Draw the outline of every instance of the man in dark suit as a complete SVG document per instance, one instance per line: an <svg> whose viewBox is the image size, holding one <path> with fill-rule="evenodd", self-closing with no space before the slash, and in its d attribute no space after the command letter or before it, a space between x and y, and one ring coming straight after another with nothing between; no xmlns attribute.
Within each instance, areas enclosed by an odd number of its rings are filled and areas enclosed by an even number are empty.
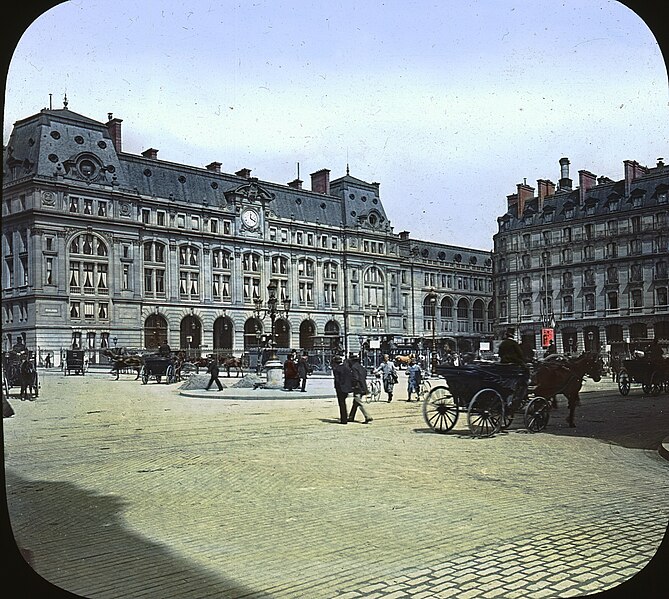
<svg viewBox="0 0 669 599"><path fill-rule="evenodd" d="M341 357L335 356L333 359L333 371L334 383L340 414L340 424L348 424L346 399L349 393L353 392L352 381L352 374L348 363L343 361Z"/></svg>
<svg viewBox="0 0 669 599"><path fill-rule="evenodd" d="M219 368L218 363L216 357L215 359L210 360L207 371L210 375L210 379L205 389L208 390L215 381L220 392L223 388L223 387L219 379Z"/></svg>
<svg viewBox="0 0 669 599"><path fill-rule="evenodd" d="M363 423L366 424L371 423L373 419L369 415L364 406L362 398L369 393L366 381L367 372L360 362L360 358L359 354L352 354L349 360L352 376L353 400L352 407L348 417L348 421L354 421L357 410L360 409L365 419Z"/></svg>

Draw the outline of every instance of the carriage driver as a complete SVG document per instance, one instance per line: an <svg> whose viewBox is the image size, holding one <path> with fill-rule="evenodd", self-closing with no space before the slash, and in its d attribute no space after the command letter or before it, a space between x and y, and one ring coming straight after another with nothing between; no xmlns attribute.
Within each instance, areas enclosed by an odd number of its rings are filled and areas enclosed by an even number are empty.
<svg viewBox="0 0 669 599"><path fill-rule="evenodd" d="M523 352L521 346L514 340L514 329L508 328L505 334L505 337L500 344L498 351L500 362L504 364L515 364L526 368L526 365Z"/></svg>

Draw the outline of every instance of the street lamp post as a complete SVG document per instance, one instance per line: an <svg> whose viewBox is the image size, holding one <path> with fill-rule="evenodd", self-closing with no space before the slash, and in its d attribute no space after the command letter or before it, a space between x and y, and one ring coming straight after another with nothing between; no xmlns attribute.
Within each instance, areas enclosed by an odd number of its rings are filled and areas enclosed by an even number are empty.
<svg viewBox="0 0 669 599"><path fill-rule="evenodd" d="M436 375L436 355L435 338L436 334L435 330L436 320L436 315L437 295L434 288L431 288L427 296L431 306L431 323L432 335L431 358L431 370L432 375Z"/></svg>
<svg viewBox="0 0 669 599"><path fill-rule="evenodd" d="M277 297L277 284L273 278L267 286L268 296L265 308L261 297L254 299L255 306L254 311L254 316L260 320L264 320L265 316L269 316L271 323L271 331L268 344L270 350L270 354L265 366L267 373L267 381L266 388L282 388L282 366L276 355L275 332L275 321L278 316L287 317L291 305L291 301L288 297L281 300Z"/></svg>

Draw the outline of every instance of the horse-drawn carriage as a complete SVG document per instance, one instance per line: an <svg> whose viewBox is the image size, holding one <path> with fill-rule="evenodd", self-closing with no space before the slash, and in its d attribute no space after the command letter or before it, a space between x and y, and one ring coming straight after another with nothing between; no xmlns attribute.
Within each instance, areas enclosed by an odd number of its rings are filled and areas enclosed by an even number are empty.
<svg viewBox="0 0 669 599"><path fill-rule="evenodd" d="M34 397L38 397L39 393L39 377L35 363L34 353L28 350L18 351L11 350L3 353L2 360L2 383L3 393L8 395L12 387L19 386L21 390L22 399Z"/></svg>
<svg viewBox="0 0 669 599"><path fill-rule="evenodd" d="M154 378L158 384L164 379L167 384L171 384L177 382L177 373L174 358L169 356L153 355L144 356L144 358L141 374L142 383L147 384L150 378Z"/></svg>
<svg viewBox="0 0 669 599"><path fill-rule="evenodd" d="M65 362L63 367L65 375L69 375L73 372L77 375L85 375L85 350L66 350Z"/></svg>
<svg viewBox="0 0 669 599"><path fill-rule="evenodd" d="M640 383L644 393L652 395L659 395L663 390L669 390L669 359L663 358L655 359L643 358L624 359L618 374L618 384L619 392L624 396L628 395L630 391L632 383Z"/></svg>
<svg viewBox="0 0 669 599"><path fill-rule="evenodd" d="M525 428L532 432L538 432L545 428L549 419L550 405L548 400L540 396L531 397L528 388L528 372L521 367L505 364L490 363L461 366L438 365L436 369L437 374L445 379L446 385L434 385L423 402L423 415L426 422L435 432L446 433L454 427L461 411L466 413L468 425L472 435L476 437L488 437L510 426L516 412L523 410Z"/></svg>
<svg viewBox="0 0 669 599"><path fill-rule="evenodd" d="M474 363L461 366L438 365L435 372L446 380L446 384L433 386L423 403L423 413L426 423L437 432L446 433L455 426L460 412L466 412L471 434L478 437L488 437L510 426L515 414L522 410L525 428L533 433L546 429L552 404L556 408L555 399L556 395L564 395L568 400L569 413L566 420L571 428L575 426L575 409L579 402L579 392L586 375L597 381L601 380L603 365L601 357L594 352L585 352L577 357L542 360L532 364L530 370L516 365L493 363Z"/></svg>

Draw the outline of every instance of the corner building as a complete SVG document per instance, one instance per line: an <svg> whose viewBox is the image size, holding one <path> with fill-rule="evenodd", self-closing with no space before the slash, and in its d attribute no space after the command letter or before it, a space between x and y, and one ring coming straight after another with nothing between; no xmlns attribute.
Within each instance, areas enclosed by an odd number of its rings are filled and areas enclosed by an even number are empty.
<svg viewBox="0 0 669 599"><path fill-rule="evenodd" d="M121 120L110 114L105 124L73 112L66 107L47 110L16 122L4 151L3 174L2 281L3 350L20 341L41 353L67 348L87 349L93 362L102 347L154 348L166 341L175 349L254 355L270 332L270 320L265 311L270 281L276 284L279 308L290 298L290 311L278 313L274 326L276 347L305 349L326 359L332 351L427 349L473 350L492 335L492 260L488 251L411 239L409 232L395 233L382 204L377 183L367 183L348 174L331 182L329 169L311 173L311 190L304 189L299 178L285 185L258 180L245 168L228 175L217 161L202 168L162 161L153 147L136 156L122 151Z"/></svg>
<svg viewBox="0 0 669 599"><path fill-rule="evenodd" d="M630 160L624 160L624 178L616 181L580 169L578 187L573 188L568 159L561 157L559 185L549 180L537 180L537 191L525 182L517 185L517 193L507 196L508 212L498 219L498 231L494 237L496 310L499 317L499 336L506 327L515 328L525 346L534 349L541 348L541 328L555 328L557 351L571 353L587 350L603 351L608 344L610 352L622 353L655 337L666 346L669 342L668 268L669 258L667 213L668 209L669 169L660 158L655 166L647 167Z"/></svg>

